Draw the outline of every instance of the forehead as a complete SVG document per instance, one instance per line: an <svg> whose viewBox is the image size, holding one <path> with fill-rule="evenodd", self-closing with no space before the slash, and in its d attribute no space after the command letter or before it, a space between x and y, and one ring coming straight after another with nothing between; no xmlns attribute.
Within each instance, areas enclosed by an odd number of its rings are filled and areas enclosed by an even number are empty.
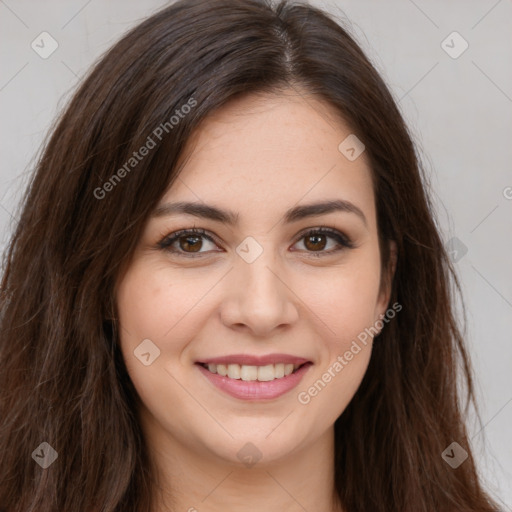
<svg viewBox="0 0 512 512"><path fill-rule="evenodd" d="M162 201L198 201L225 207L240 213L242 222L246 211L248 215L258 213L260 217L278 215L292 206L328 199L343 199L357 204L371 220L374 215L374 202L371 172L364 152L354 161L348 160L338 149L339 144L350 135L351 131L331 105L313 96L291 92L281 94L245 96L232 101L204 120L189 140L182 157L179 177L166 192Z"/></svg>

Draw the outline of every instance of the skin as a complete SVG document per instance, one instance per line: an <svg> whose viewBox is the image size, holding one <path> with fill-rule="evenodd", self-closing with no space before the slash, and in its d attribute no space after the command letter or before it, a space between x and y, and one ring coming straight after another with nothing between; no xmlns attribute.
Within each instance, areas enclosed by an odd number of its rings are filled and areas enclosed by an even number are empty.
<svg viewBox="0 0 512 512"><path fill-rule="evenodd" d="M160 204L179 201L201 202L237 212L239 225L233 228L216 221L180 214L150 218L126 272L119 279L116 296L121 332L121 349L130 376L142 402L139 412L142 429L158 471L160 489L155 510L204 511L262 511L342 510L333 497L334 423L353 397L365 373L371 353L372 340L306 404L298 402L298 394L309 389L348 349L360 333L377 322L389 307L389 287L379 288L381 272L374 193L366 153L350 162L337 147L352 131L333 114L332 107L316 98L290 90L279 95L254 95L234 100L206 120L189 142L179 177L166 192ZM283 353L304 357L314 363L297 388L271 401L245 401L229 396L212 385L193 363L200 359L241 353L257 355ZM345 199L363 211L367 225L354 213L332 212L284 225L283 216L289 208L328 199ZM192 251L184 239L173 244L176 254L159 248L158 241L175 231L201 227L216 238L215 243L200 237ZM328 253L340 245L328 235L310 243L300 232L322 226L334 228L349 237L356 247ZM158 358L145 367L133 353L143 339L149 339L161 350ZM248 235L262 246L263 252L253 263L247 263L235 250ZM242 464L236 454L250 441L263 457L251 467Z"/></svg>

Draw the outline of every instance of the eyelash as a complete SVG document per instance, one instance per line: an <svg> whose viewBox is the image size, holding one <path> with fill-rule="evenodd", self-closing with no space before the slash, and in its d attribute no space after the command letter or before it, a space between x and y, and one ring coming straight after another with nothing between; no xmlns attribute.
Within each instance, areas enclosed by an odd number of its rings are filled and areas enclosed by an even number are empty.
<svg viewBox="0 0 512 512"><path fill-rule="evenodd" d="M317 234L325 234L336 240L341 247L333 250L325 251L306 251L309 255L307 256L316 258L331 255L346 249L351 249L355 247L351 240L345 235L334 229L322 226L318 228L310 229L300 234L295 244L305 238ZM201 228L193 228L189 229L183 229L165 236L157 244L159 249L188 258L198 258L208 252L196 253L187 253L171 248L172 244L179 239L189 235L200 235L215 244L218 245L214 237L209 235L207 231Z"/></svg>

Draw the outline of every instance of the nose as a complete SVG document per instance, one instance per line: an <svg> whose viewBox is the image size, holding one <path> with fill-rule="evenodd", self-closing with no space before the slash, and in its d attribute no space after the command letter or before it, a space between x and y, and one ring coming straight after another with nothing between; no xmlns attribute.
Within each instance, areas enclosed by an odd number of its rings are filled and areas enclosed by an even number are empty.
<svg viewBox="0 0 512 512"><path fill-rule="evenodd" d="M285 279L284 274L269 251L265 251L254 262L248 263L240 257L235 263L235 267L228 275L229 279L225 284L227 290L221 307L221 319L224 325L241 332L245 331L256 337L270 338L277 329L284 329L296 323L299 317L298 308L299 299Z"/></svg>

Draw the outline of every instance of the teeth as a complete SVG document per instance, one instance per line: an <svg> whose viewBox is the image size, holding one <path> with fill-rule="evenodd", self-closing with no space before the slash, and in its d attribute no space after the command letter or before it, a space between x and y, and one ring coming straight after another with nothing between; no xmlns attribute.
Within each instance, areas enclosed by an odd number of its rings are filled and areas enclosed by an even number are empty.
<svg viewBox="0 0 512 512"><path fill-rule="evenodd" d="M295 370L301 366L299 365L279 363L277 364L271 364L263 366L258 366L231 364L227 365L221 364L208 364L207 367L210 372L219 374L219 375L234 379L240 379L244 381L270 381L290 375Z"/></svg>
<svg viewBox="0 0 512 512"><path fill-rule="evenodd" d="M240 371L241 369L239 365L235 364L229 364L228 367L228 372L227 376L230 378L235 379L239 379L241 378Z"/></svg>
<svg viewBox="0 0 512 512"><path fill-rule="evenodd" d="M262 381L269 381L274 380L275 376L275 366L271 364L270 365L262 366L259 367L258 370L257 380Z"/></svg>
<svg viewBox="0 0 512 512"><path fill-rule="evenodd" d="M236 365L240 367L240 375L242 380L247 381L253 381L257 380L258 374L258 366Z"/></svg>

